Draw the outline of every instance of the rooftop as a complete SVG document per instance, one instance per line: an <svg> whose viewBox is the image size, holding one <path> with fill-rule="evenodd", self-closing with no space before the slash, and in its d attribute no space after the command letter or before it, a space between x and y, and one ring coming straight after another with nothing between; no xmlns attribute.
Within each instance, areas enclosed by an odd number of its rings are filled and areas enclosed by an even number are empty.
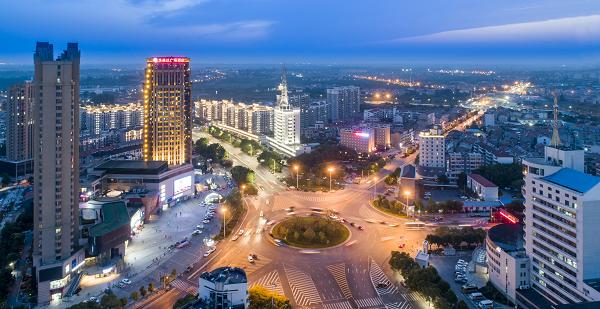
<svg viewBox="0 0 600 309"><path fill-rule="evenodd" d="M481 185L481 186L490 188L497 187L496 185L484 177L478 174L472 173L474 174L470 174L469 177Z"/></svg>
<svg viewBox="0 0 600 309"><path fill-rule="evenodd" d="M200 278L214 283L219 282L226 284L232 284L247 283L247 279L246 274L241 268L233 267L221 267L209 272L205 272L201 274Z"/></svg>
<svg viewBox="0 0 600 309"><path fill-rule="evenodd" d="M585 193L591 189L599 183L600 183L600 177L593 176L573 169L567 168L563 168L558 171L548 176L543 177L542 179L549 182L572 190L581 193Z"/></svg>
<svg viewBox="0 0 600 309"><path fill-rule="evenodd" d="M95 170L103 170L109 173L116 174L159 174L164 172L168 170L168 165L166 161L154 161L132 160L110 160L95 167Z"/></svg>
<svg viewBox="0 0 600 309"><path fill-rule="evenodd" d="M401 176L401 178L416 178L416 169L414 165L408 164L409 165L405 165L402 169Z"/></svg>
<svg viewBox="0 0 600 309"><path fill-rule="evenodd" d="M524 232L522 224L498 224L488 230L488 238L505 251L509 252L523 249L524 244L523 242Z"/></svg>
<svg viewBox="0 0 600 309"><path fill-rule="evenodd" d="M109 233L123 226L129 226L130 222L130 218L125 204L123 201L104 201L101 207L102 217L102 222L93 226L89 230L90 236L94 237L98 237Z"/></svg>

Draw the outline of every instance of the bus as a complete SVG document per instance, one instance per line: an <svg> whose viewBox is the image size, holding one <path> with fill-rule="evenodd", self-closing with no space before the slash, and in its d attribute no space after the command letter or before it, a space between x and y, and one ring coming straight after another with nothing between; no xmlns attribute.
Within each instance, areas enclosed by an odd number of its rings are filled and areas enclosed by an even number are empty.
<svg viewBox="0 0 600 309"><path fill-rule="evenodd" d="M406 222L405 225L406 229L410 230L411 229L421 229L425 227L425 223L421 221L409 221L411 222Z"/></svg>

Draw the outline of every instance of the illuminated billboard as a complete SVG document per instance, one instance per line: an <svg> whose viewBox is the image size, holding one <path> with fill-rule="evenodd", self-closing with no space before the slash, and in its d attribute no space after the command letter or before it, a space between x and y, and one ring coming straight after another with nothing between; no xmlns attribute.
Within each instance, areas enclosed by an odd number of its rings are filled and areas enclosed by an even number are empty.
<svg viewBox="0 0 600 309"><path fill-rule="evenodd" d="M354 135L358 137L364 138L368 138L370 136L369 133L365 132L364 132L358 131L360 132L354 132Z"/></svg>
<svg viewBox="0 0 600 309"><path fill-rule="evenodd" d="M190 175L174 180L174 196L177 196L182 193L192 188L192 177L193 176Z"/></svg>

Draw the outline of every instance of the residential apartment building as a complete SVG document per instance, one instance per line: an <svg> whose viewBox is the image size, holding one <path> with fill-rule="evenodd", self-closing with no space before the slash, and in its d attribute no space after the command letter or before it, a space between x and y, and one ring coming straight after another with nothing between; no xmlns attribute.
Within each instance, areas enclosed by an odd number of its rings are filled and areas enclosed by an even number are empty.
<svg viewBox="0 0 600 309"><path fill-rule="evenodd" d="M446 154L447 158L447 176L451 179L457 179L460 174L463 173L467 175L484 165L484 158L482 154L477 152L450 152Z"/></svg>
<svg viewBox="0 0 600 309"><path fill-rule="evenodd" d="M329 117L332 122L341 122L354 121L360 117L360 105L361 101L360 94L360 88L355 86L345 86L343 87L336 87L327 89L327 102L329 106Z"/></svg>
<svg viewBox="0 0 600 309"><path fill-rule="evenodd" d="M344 128L339 130L340 138L340 145L341 145L354 150L358 153L368 153L372 152L376 150L375 141L375 136L372 129L368 128Z"/></svg>
<svg viewBox="0 0 600 309"><path fill-rule="evenodd" d="M421 132L419 135L419 165L423 167L445 168L446 164L445 159L445 137L442 131L439 127L435 127L427 131Z"/></svg>
<svg viewBox="0 0 600 309"><path fill-rule="evenodd" d="M9 88L8 93L8 99L6 105L6 155L8 160L13 161L18 161L31 160L33 156L33 137L34 131L33 106L33 98L34 90L31 82L28 81L23 83L15 85Z"/></svg>
<svg viewBox="0 0 600 309"><path fill-rule="evenodd" d="M228 100L216 101L218 100L201 100L195 102L196 117L207 122L226 125L238 129L243 130L256 135L263 135L272 134L274 123L274 108L267 106L258 104L254 104L234 103Z"/></svg>
<svg viewBox="0 0 600 309"><path fill-rule="evenodd" d="M138 103L131 103L129 104L112 104L90 105L82 106L80 110L82 131L92 135L99 135L104 132L117 129L129 129L142 127L143 121L143 105Z"/></svg>
<svg viewBox="0 0 600 309"><path fill-rule="evenodd" d="M68 43L67 48L58 58L54 58L53 45L46 42L38 42L34 56L33 103L34 135L34 166L33 213L34 217L33 246L33 264L35 269L38 289L38 304L46 304L53 300L60 299L66 291L76 271L83 263L85 255L79 244L79 196L80 192L79 179L79 133L80 53L77 43Z"/></svg>

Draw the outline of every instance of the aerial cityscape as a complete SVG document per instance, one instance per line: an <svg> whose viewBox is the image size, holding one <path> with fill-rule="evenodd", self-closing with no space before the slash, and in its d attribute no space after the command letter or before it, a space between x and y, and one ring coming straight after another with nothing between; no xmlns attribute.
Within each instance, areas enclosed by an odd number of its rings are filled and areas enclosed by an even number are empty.
<svg viewBox="0 0 600 309"><path fill-rule="evenodd" d="M428 0L417 3L402 1L149 0L44 2L25 0L1 6L0 60L0 308L100 309L115 308L289 309L477 309L577 309L600 308L600 188L600 3L585 0L457 1Z"/></svg>

